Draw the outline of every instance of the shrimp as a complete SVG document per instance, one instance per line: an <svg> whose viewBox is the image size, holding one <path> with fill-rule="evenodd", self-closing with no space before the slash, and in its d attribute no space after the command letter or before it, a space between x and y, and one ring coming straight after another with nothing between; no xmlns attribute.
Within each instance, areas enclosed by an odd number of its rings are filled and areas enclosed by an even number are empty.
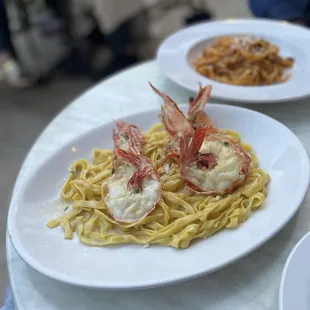
<svg viewBox="0 0 310 310"><path fill-rule="evenodd" d="M168 96L157 89L150 83L149 83L155 93L159 95L164 100L164 104L161 107L161 111L160 118L163 125L167 133L169 134L171 143L173 148L178 149L179 147L179 142L181 134L193 135L194 131L193 127L189 121L186 118L183 113L178 107L176 103Z"/></svg>
<svg viewBox="0 0 310 310"><path fill-rule="evenodd" d="M196 97L190 104L188 118L179 110L174 102L167 96L155 90L164 100L164 104L162 108L162 121L168 133L175 131L174 137L178 137L178 147L165 158L173 158L179 165L182 178L185 183L194 191L208 195L216 195L230 193L238 186L243 183L247 176L251 160L247 153L243 150L240 144L230 139L213 125L208 115L204 112L204 108L209 98L212 86L201 87ZM169 110L167 107L168 103L169 98ZM185 129L182 125L185 124Z"/></svg>
<svg viewBox="0 0 310 310"><path fill-rule="evenodd" d="M142 137L137 134L139 131L137 127L130 127L121 122L121 127L118 122L117 126L120 132L119 134L114 131L113 140L114 138L114 154L112 164L112 175L108 180L105 191L106 191L105 202L111 215L116 221L130 223L134 223L148 215L156 206L161 196L161 186L158 172L151 160L141 154ZM128 139L122 140L122 128L125 128L128 135Z"/></svg>
<svg viewBox="0 0 310 310"><path fill-rule="evenodd" d="M192 102L189 102L188 119L191 124L195 129L198 125L205 124L203 125L209 124L211 125L212 123L208 115L205 113L204 108L207 103L210 96L212 90L212 86L210 85L203 87L202 87L200 83L200 88L197 95L196 96Z"/></svg>
<svg viewBox="0 0 310 310"><path fill-rule="evenodd" d="M195 131L194 136L191 138L185 135L181 137L180 146L180 169L183 180L193 191L209 195L218 195L230 193L238 186L244 182L247 176L251 160L247 153L242 149L240 144L231 140L210 125L199 125Z"/></svg>
<svg viewBox="0 0 310 310"><path fill-rule="evenodd" d="M136 125L128 124L124 122L120 121L116 121L117 130L119 131L113 130L113 135L115 143L119 148L124 150L132 152L136 154L141 154L142 151L143 137L140 130L139 129Z"/></svg>

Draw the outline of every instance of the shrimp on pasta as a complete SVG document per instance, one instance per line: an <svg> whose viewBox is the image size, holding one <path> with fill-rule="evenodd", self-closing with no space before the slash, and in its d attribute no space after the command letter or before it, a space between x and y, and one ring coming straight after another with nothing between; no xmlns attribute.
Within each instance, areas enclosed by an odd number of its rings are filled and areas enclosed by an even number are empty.
<svg viewBox="0 0 310 310"><path fill-rule="evenodd" d="M112 175L107 182L105 202L112 217L117 221L130 223L135 222L149 214L155 207L161 196L161 187L157 170L153 163L148 158L141 154L142 136L139 130L136 126L118 122L117 125L119 132L113 134L114 144L114 154L112 164Z"/></svg>
<svg viewBox="0 0 310 310"><path fill-rule="evenodd" d="M171 98L155 90L164 100L161 118L165 128L173 138L178 140L179 146L171 156L179 163L181 173L183 180L192 190L209 195L216 195L230 193L238 186L245 181L250 165L251 159L237 142L231 140L212 125L210 119L203 109L208 100L211 90L210 86L201 87L196 97L190 105L188 120L184 115L177 107Z"/></svg>

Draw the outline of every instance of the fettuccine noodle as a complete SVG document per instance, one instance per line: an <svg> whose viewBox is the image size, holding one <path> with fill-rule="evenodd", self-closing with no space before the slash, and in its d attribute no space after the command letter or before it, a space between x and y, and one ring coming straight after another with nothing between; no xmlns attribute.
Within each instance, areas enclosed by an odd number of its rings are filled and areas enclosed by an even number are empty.
<svg viewBox="0 0 310 310"><path fill-rule="evenodd" d="M159 168L160 180L162 187L162 197L155 209L147 216L134 223L121 223L114 220L109 213L104 201L104 187L111 174L112 150L93 150L92 163L82 159L75 162L69 167L69 175L61 191L61 199L72 203L71 207L62 215L48 222L47 227L53 228L61 225L66 239L72 239L75 231L81 242L93 246L103 246L115 244L133 243L147 245L156 243L177 248L187 248L193 239L209 237L223 228L235 228L249 217L251 213L262 205L266 197L266 186L269 180L269 175L259 169L257 160L251 146L247 144L241 144L243 148L251 156L252 161L248 176L244 184L235 190L232 194L214 197L195 193L184 185L180 175L179 168L176 164L171 164L170 168L165 165ZM158 168L167 153L165 146L168 141L168 137L161 125L157 124L144 134L144 154L152 160ZM225 132L232 140L240 141L240 136L235 132L229 130Z"/></svg>
<svg viewBox="0 0 310 310"><path fill-rule="evenodd" d="M266 85L285 82L291 77L286 73L286 69L293 67L293 58L285 58L280 56L278 47L265 40L252 37L242 36L228 36L218 38L204 49L202 55L195 60L193 65L196 71L206 77L224 83L236 85L245 85L249 86Z"/></svg>

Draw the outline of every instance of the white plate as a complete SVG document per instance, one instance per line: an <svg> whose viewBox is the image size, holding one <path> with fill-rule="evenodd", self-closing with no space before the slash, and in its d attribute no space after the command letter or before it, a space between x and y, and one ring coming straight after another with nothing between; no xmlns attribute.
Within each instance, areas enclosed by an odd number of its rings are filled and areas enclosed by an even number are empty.
<svg viewBox="0 0 310 310"><path fill-rule="evenodd" d="M310 256L310 233L307 233L297 244L293 249L290 254L286 262L283 270L282 275L280 286L279 301L279 310L290 310L294 309L303 310L310 310L310 270L309 266Z"/></svg>
<svg viewBox="0 0 310 310"><path fill-rule="evenodd" d="M290 24L286 22L281 22L258 19L253 20L249 19L229 19L227 20L210 22L198 24L181 30L170 36L163 42L159 48L157 56L157 62L164 73L173 81L187 89L197 92L199 80L204 85L209 84L213 85L212 97L245 102L249 103L260 102L269 103L273 101L279 101L290 100L304 97L310 94L309 80L310 72L310 31L303 27ZM266 39L280 47L280 56L294 57L295 61L293 68L289 71L293 74L291 78L288 82L269 86L261 86L257 87L247 86L235 86L217 82L204 77L196 72L192 67L193 60L199 56L204 48L210 41L219 36L226 35L241 35L239 34L254 35Z"/></svg>
<svg viewBox="0 0 310 310"><path fill-rule="evenodd" d="M277 121L257 112L233 106L217 105L208 104L207 110L212 119L219 128L230 128L241 133L244 141L252 144L260 162L261 167L270 174L269 195L263 207L257 211L243 224L236 230L225 230L207 239L193 243L187 250L180 250L159 246L151 246L147 248L137 245L131 245L97 248L80 244L76 239L72 241L63 239L63 233L60 228L50 230L44 225L56 212L55 207L44 207L44 203L57 196L57 184L66 177L68 166L78 158L90 158L92 148L112 148L112 133L113 123L108 123L85 134L58 150L41 166L34 171L32 176L22 183L19 190L14 196L10 207L8 223L9 235L14 247L24 261L38 271L48 276L67 283L89 287L107 289L131 289L164 285L199 276L214 271L235 261L248 254L270 238L286 224L298 209L306 193L309 183L309 160L303 145L291 131ZM157 122L158 109L126 117L125 121L137 124L144 131ZM187 106L180 106L185 111Z"/></svg>

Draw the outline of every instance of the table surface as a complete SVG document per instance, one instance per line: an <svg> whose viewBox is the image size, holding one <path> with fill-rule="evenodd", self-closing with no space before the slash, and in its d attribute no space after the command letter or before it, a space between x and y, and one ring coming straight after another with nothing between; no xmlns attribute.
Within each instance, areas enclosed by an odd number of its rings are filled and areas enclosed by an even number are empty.
<svg viewBox="0 0 310 310"><path fill-rule="evenodd" d="M253 310L278 309L278 289L282 270L287 256L296 243L310 228L310 194L308 194L299 212L283 230L259 249L236 263L207 276L175 285L147 290L118 292L89 290L64 284L43 276L26 265L17 254L7 238L7 254L9 273L15 303L17 310L68 309L106 309L110 310L189 309ZM179 103L185 102L192 94L180 88L165 78L163 74L157 67L155 62L151 61L122 72L99 84L79 97L53 120L38 139L29 153L22 167L13 192L18 189L20 183L34 167L43 162L48 155L73 138L110 120L159 106L161 101L150 97L147 81L150 81L160 89L167 93ZM277 104L251 105L246 106L277 119L291 129L300 139L308 151L310 151L310 106L307 100Z"/></svg>

